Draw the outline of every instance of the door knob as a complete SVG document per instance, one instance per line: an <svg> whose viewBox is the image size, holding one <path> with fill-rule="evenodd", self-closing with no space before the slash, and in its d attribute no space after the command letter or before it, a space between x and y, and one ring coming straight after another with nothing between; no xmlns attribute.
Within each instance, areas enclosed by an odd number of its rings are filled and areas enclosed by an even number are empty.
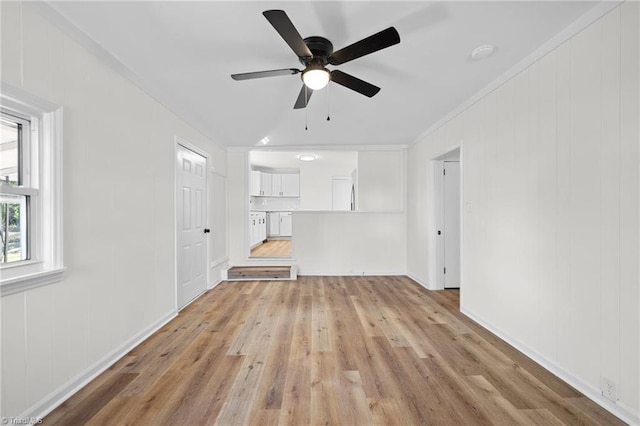
<svg viewBox="0 0 640 426"><path fill-rule="evenodd" d="M204 233L210 233L210 229L206 228L204 229Z"/></svg>

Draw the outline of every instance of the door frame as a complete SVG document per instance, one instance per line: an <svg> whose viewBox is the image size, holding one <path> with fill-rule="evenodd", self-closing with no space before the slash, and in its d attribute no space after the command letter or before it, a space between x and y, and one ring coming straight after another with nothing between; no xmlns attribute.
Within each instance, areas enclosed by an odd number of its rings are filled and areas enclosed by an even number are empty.
<svg viewBox="0 0 640 426"><path fill-rule="evenodd" d="M177 312L185 308L199 297L199 295L182 307L178 307L178 288L179 284L178 279L178 222L177 224L178 212L179 191L178 184L178 170L176 160L179 148L183 148L191 151L205 158L205 199L206 213L205 218L206 228L210 228L210 199L209 195L210 179L209 172L210 164L210 157L208 153L195 145L178 136L174 136L173 163L173 170L174 174L173 178L174 196L173 204L174 206L174 218L173 220L174 228L174 309ZM205 244L205 291L210 288L210 269L208 264L210 257L210 239L206 237Z"/></svg>
<svg viewBox="0 0 640 426"><path fill-rule="evenodd" d="M459 161L460 168L460 280L461 298L464 280L463 271L464 233L464 169L462 144L449 148L446 152L432 158L429 162L427 169L431 171L432 185L427 185L427 197L429 208L428 213L433 219L427 220L428 238L428 247L433 248L427 251L428 255L427 261L429 265L435 265L429 274L429 281L434 283L433 289L438 290L445 289L444 264L444 239L437 231L443 229L443 205L444 199L443 188L444 184L443 171L445 161Z"/></svg>

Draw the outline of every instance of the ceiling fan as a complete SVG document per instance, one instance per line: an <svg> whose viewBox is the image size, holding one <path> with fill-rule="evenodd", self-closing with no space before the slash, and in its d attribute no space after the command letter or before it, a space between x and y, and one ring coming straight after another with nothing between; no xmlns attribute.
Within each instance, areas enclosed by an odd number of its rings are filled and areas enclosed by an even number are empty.
<svg viewBox="0 0 640 426"><path fill-rule="evenodd" d="M303 39L287 15L283 10L267 10L262 13L298 57L299 61L306 67L302 70L291 68L236 74L230 76L235 80L243 80L286 75L301 74L303 85L293 109L305 108L314 90L322 89L331 81L369 97L374 97L381 89L374 85L339 70L327 70L326 65L340 65L399 43L400 39L398 32L394 27L390 27L339 50L334 53L332 43L324 37L312 36Z"/></svg>

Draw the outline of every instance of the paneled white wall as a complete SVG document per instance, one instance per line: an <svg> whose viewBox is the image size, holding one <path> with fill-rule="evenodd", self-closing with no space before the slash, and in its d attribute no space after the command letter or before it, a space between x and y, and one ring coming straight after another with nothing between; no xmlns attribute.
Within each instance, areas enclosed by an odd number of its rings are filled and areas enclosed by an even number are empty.
<svg viewBox="0 0 640 426"><path fill-rule="evenodd" d="M432 228L428 222L429 206L427 195L431 178L428 161L462 143L463 173L463 263L462 310L515 345L603 405L631 422L639 422L640 343L639 206L640 183L639 166L639 3L627 1L414 146L409 154L408 272L428 285L434 264L428 264ZM602 377L615 382L620 400L615 404L604 399L599 392Z"/></svg>
<svg viewBox="0 0 640 426"><path fill-rule="evenodd" d="M350 176L353 170L358 167L358 153L354 151L346 151L341 153L344 157L342 161L338 162L331 162L328 164L324 161L320 151L320 159L316 161L300 165L300 194L301 192L300 207L301 210L332 210L332 177L337 176Z"/></svg>
<svg viewBox="0 0 640 426"><path fill-rule="evenodd" d="M297 265L299 275L404 275L406 268L406 216L403 212L387 213L340 212L294 212L293 217L293 254Z"/></svg>
<svg viewBox="0 0 640 426"><path fill-rule="evenodd" d="M386 151L361 151L358 155L358 210L372 212L404 211L405 177L405 150L388 150Z"/></svg>
<svg viewBox="0 0 640 426"><path fill-rule="evenodd" d="M242 264L247 261L249 254L249 244L247 232L248 222L249 194L250 190L248 181L249 165L248 151L240 150L227 150L228 177L227 181L228 187L228 211L229 255L231 265L237 265Z"/></svg>
<svg viewBox="0 0 640 426"><path fill-rule="evenodd" d="M27 2L1 2L2 81L64 107L64 258L68 269L63 282L4 297L0 301L2 367L0 417L40 415L142 338L175 314L174 249L174 191L173 158L176 135L210 153L213 167L219 174L209 187L212 200L212 261L226 255L226 242L224 178L227 158L220 149L73 40L39 15Z"/></svg>

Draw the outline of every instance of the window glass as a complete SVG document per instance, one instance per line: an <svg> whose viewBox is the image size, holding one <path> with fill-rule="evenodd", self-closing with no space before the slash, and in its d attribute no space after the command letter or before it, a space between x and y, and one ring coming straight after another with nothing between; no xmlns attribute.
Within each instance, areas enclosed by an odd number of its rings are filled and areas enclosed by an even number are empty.
<svg viewBox="0 0 640 426"><path fill-rule="evenodd" d="M26 234L27 212L28 197L26 196L1 194L0 197L0 263L4 264L9 263L23 261L28 259L28 250Z"/></svg>
<svg viewBox="0 0 640 426"><path fill-rule="evenodd" d="M5 184L20 185L20 172L19 168L20 164L20 146L21 124L2 119L1 121L0 138L0 178Z"/></svg>
<svg viewBox="0 0 640 426"><path fill-rule="evenodd" d="M28 237L30 230L30 215L29 206L32 197L35 193L32 188L24 186L29 180L24 181L23 176L27 171L26 164L29 159L25 157L25 140L22 133L30 128L29 120L2 113L0 120L0 247L0 266L13 263L29 260L30 241Z"/></svg>
<svg viewBox="0 0 640 426"><path fill-rule="evenodd" d="M62 238L62 122L62 108L3 82L0 98L0 297L21 292L33 288L60 282L64 273Z"/></svg>

